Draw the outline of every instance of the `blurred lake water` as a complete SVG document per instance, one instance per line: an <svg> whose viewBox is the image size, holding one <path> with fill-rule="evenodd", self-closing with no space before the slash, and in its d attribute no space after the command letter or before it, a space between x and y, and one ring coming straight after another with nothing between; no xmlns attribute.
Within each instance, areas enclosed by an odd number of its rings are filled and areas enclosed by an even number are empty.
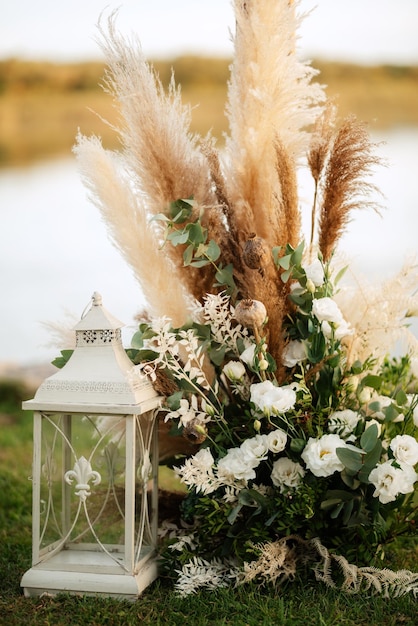
<svg viewBox="0 0 418 626"><path fill-rule="evenodd" d="M127 346L134 331L134 316L144 305L140 286L134 278L130 268L110 242L98 211L88 199L73 158L40 163L26 168L0 169L0 361L27 364L49 361L57 355L57 348L50 345L50 331L43 326L45 322L68 323L67 311L78 320L95 290L101 292L105 307L128 326L124 329L124 341ZM379 146L378 153L387 160L388 165L377 169L371 181L384 193L384 198L375 197L385 207L380 218L374 211L357 211L339 248L351 259L353 267L374 282L384 280L401 268L406 257L418 255L418 128L401 128L373 136L373 141L386 142ZM303 212L308 226L312 194L306 176L301 176L301 197L305 202ZM309 238L308 229L304 227L304 235Z"/></svg>

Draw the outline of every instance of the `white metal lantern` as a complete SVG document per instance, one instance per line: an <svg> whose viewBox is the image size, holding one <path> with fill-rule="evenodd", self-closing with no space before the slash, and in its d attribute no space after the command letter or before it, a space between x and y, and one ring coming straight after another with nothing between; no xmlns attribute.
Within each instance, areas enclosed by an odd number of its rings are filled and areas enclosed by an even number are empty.
<svg viewBox="0 0 418 626"><path fill-rule="evenodd" d="M96 594L134 599L157 577L156 553L158 486L157 482L158 460L156 417L161 399L147 378L133 366L122 345L121 330L123 325L103 308L100 295L95 292L90 308L75 327L76 345L73 353L66 365L43 382L32 399L23 403L23 407L34 411L33 498L33 534L32 567L24 574L21 583L26 596L61 593Z"/></svg>

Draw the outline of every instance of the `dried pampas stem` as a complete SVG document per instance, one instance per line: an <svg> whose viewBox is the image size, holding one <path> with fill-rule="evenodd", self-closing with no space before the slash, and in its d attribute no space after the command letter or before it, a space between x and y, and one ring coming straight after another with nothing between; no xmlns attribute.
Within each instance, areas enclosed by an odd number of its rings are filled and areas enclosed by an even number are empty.
<svg viewBox="0 0 418 626"><path fill-rule="evenodd" d="M123 165L115 154L104 150L99 139L95 137L87 138L79 135L74 149L78 162L84 184L89 191L91 200L99 209L107 227L112 242L132 268L136 277L140 283L152 315L160 315L164 313L172 318L175 324L182 324L189 314L190 299L185 292L180 279L167 281L168 277L175 275L176 270L168 258L159 248L158 239L150 227L145 207L140 201L142 197L134 193L129 183L121 173Z"/></svg>
<svg viewBox="0 0 418 626"><path fill-rule="evenodd" d="M328 100L323 112L316 120L307 157L308 164L314 181L314 194L311 217L311 231L310 240L309 257L312 261L316 222L316 214L319 185L327 163L332 144L337 109L333 103Z"/></svg>
<svg viewBox="0 0 418 626"><path fill-rule="evenodd" d="M296 13L299 2L278 2L274 0L253 3L244 3L240 0L234 0L236 20L235 52L228 92L227 114L229 119L230 135L226 140L227 168L225 176L228 190L228 197L237 212L237 219L243 219L243 224L238 223L239 230L244 231L247 237L252 230L264 238L272 248L278 239L285 236L280 229L285 220L283 213L283 188L277 171L276 142L280 141L290 158L296 161L302 154L305 148L307 135L304 130L313 121L320 111L320 103L326 98L319 84L311 84L311 80L317 72L307 64L299 61L295 53L295 34L301 19ZM250 229L246 226L250 218Z"/></svg>
<svg viewBox="0 0 418 626"><path fill-rule="evenodd" d="M321 181L322 201L320 206L319 225L319 240L318 245L325 261L329 260L350 219L352 210L366 207L378 210L377 203L366 200L371 191L378 192L376 186L366 181L366 177L371 174L373 167L382 163L382 159L373 153L376 144L372 144L365 125L357 120L354 116L349 116L342 124L333 138L325 171Z"/></svg>

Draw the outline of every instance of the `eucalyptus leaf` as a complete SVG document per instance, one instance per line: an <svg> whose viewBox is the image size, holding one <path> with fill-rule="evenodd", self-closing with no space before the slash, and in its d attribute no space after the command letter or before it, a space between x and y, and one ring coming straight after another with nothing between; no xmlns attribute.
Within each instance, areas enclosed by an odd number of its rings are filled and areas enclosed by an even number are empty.
<svg viewBox="0 0 418 626"><path fill-rule="evenodd" d="M365 387L370 387L378 391L381 387L383 382L381 377L376 375L368 374L362 380L362 386Z"/></svg>
<svg viewBox="0 0 418 626"><path fill-rule="evenodd" d="M73 350L62 350L61 352L61 356L55 358L51 363L56 367L60 369L64 367L67 363L73 353Z"/></svg>
<svg viewBox="0 0 418 626"><path fill-rule="evenodd" d="M189 239L189 235L187 231L179 230L173 230L168 234L167 239L171 242L173 246L175 246L187 243Z"/></svg>
<svg viewBox="0 0 418 626"><path fill-rule="evenodd" d="M219 257L221 253L220 247L218 245L214 240L210 240L206 251L206 254L208 258L211 262L216 262Z"/></svg>
<svg viewBox="0 0 418 626"><path fill-rule="evenodd" d="M184 266L188 266L190 265L193 258L194 250L194 245L190 244L185 250L183 254L183 260Z"/></svg>
<svg viewBox="0 0 418 626"><path fill-rule="evenodd" d="M297 247L294 251L292 255L292 261L294 265L298 266L301 264L303 255L304 245L304 241L302 241Z"/></svg>
<svg viewBox="0 0 418 626"><path fill-rule="evenodd" d="M290 269L291 257L290 255L286 255L288 256L284 256L279 259L278 258L278 263L281 268L285 270L289 270Z"/></svg>
<svg viewBox="0 0 418 626"><path fill-rule="evenodd" d="M362 466L362 455L359 453L349 449L345 448L337 448L336 453L339 459L344 465L347 468L353 471L359 471Z"/></svg>
<svg viewBox="0 0 418 626"><path fill-rule="evenodd" d="M259 506L263 506L265 502L264 496L257 491L253 489L242 489L239 493L238 498L238 502L243 505L252 507Z"/></svg>
<svg viewBox="0 0 418 626"><path fill-rule="evenodd" d="M166 403L168 407L171 411L177 411L180 407L180 400L181 400L183 396L183 392L182 391L178 391L167 397L166 402Z"/></svg>
<svg viewBox="0 0 418 626"><path fill-rule="evenodd" d="M336 519L338 517L342 510L344 506L344 503L342 502L338 505L331 511L330 516L332 519Z"/></svg>
<svg viewBox="0 0 418 626"><path fill-rule="evenodd" d="M172 220L178 223L181 223L181 221L185 221L191 216L193 209L194 202L193 201L193 197L189 199L179 199L170 203L169 209L169 213Z"/></svg>
<svg viewBox="0 0 418 626"><path fill-rule="evenodd" d="M207 259L196 259L191 261L190 266L194 267L199 268L206 266L210 263L209 262Z"/></svg>
<svg viewBox="0 0 418 626"><path fill-rule="evenodd" d="M396 404L400 406L406 405L408 401L408 398L406 394L403 390L399 390L396 395Z"/></svg>
<svg viewBox="0 0 418 626"><path fill-rule="evenodd" d="M390 404L390 405L384 408L383 412L385 416L384 421L384 423L388 423L392 422L398 417L401 412L394 404Z"/></svg>
<svg viewBox="0 0 418 626"><path fill-rule="evenodd" d="M190 223L186 226L186 230L188 234L188 238L190 242L197 246L202 243L205 243L207 236L207 232L198 221L194 223Z"/></svg>
<svg viewBox="0 0 418 626"><path fill-rule="evenodd" d="M243 506L242 504L239 504L233 508L231 512L228 516L227 518L228 522L232 525L234 524Z"/></svg>
<svg viewBox="0 0 418 626"><path fill-rule="evenodd" d="M215 275L216 280L218 281L218 285L221 286L225 285L229 287L228 288L227 293L233 293L236 288L235 282L233 276L233 264L228 264L227 266L219 268Z"/></svg>
<svg viewBox="0 0 418 626"><path fill-rule="evenodd" d="M376 444L378 439L378 428L376 424L373 424L367 428L363 433L360 440L360 444L362 448L366 453L372 451Z"/></svg>
<svg viewBox="0 0 418 626"><path fill-rule="evenodd" d="M343 523L344 525L348 525L350 519L353 511L354 505L354 499L351 499L351 500L345 503L343 509Z"/></svg>
<svg viewBox="0 0 418 626"><path fill-rule="evenodd" d="M290 450L297 453L301 452L304 448L306 444L305 440L301 438L292 438L290 444Z"/></svg>
<svg viewBox="0 0 418 626"><path fill-rule="evenodd" d="M287 282L291 276L291 269L288 269L281 274L281 278L284 283L288 283Z"/></svg>

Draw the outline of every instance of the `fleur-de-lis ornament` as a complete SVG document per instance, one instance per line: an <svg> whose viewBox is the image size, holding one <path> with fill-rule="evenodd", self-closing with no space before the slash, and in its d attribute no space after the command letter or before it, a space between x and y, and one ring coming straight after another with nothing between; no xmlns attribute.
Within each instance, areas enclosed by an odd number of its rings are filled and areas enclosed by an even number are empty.
<svg viewBox="0 0 418 626"><path fill-rule="evenodd" d="M75 494L80 497L81 502L85 502L87 497L91 495L91 490L89 482L91 480L95 486L101 483L101 475L92 469L90 462L83 456L75 462L73 470L70 470L65 473L64 478L67 483L71 485L75 479L77 481L75 487Z"/></svg>

